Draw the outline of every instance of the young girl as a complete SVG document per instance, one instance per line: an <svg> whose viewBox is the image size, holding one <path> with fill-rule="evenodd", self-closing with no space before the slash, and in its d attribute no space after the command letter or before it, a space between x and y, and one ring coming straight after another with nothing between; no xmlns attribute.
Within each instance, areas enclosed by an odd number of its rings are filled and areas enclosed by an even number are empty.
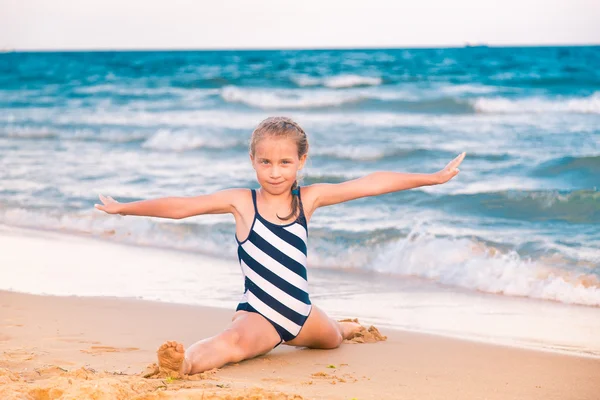
<svg viewBox="0 0 600 400"><path fill-rule="evenodd" d="M458 174L458 167L466 153L461 154L440 171L432 174L416 174L389 172L376 172L361 178L337 184L316 184L300 188L296 176L306 162L309 145L305 132L297 123L286 117L272 117L261 122L252 134L250 145L250 159L260 186L258 190L230 189L195 197L170 197L121 204L108 196L99 195L103 205L95 204L96 208L111 214L147 216L179 219L196 215L231 213L235 219L239 261L245 278L245 290L229 327L218 335L195 343L186 350L177 342L166 342L158 350L159 365L165 371L182 374L193 374L267 353L279 344L324 349L335 349L361 326L353 322L336 322L311 303L308 292L306 264L307 246L307 225L316 209L367 196L372 196L424 186L445 183Z"/></svg>

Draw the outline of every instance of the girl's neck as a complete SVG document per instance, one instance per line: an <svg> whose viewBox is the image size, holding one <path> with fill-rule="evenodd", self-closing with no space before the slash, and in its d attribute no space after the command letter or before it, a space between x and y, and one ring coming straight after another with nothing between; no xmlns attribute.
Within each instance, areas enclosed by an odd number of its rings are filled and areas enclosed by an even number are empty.
<svg viewBox="0 0 600 400"><path fill-rule="evenodd" d="M257 192L263 201L263 202L270 206L287 205L291 204L292 196L291 191L277 195L270 194L261 187Z"/></svg>

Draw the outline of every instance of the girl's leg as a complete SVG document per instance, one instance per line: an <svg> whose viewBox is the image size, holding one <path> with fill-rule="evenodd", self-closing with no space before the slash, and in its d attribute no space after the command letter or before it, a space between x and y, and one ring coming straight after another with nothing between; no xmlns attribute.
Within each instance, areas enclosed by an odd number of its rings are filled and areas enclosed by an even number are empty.
<svg viewBox="0 0 600 400"><path fill-rule="evenodd" d="M266 353L273 349L281 340L275 328L261 315L244 311L237 311L234 316L230 327L218 335L197 342L184 351L183 345L173 341L167 342L159 348L158 353L159 366L164 370L176 372L183 374L194 374L222 366L228 363L237 362Z"/></svg>
<svg viewBox="0 0 600 400"><path fill-rule="evenodd" d="M339 322L330 318L321 310L313 305L312 310L305 324L297 337L292 340L284 344L295 346L302 346L311 348L328 349L336 348L341 344L343 340L349 338L356 332L361 329L361 325L354 322Z"/></svg>

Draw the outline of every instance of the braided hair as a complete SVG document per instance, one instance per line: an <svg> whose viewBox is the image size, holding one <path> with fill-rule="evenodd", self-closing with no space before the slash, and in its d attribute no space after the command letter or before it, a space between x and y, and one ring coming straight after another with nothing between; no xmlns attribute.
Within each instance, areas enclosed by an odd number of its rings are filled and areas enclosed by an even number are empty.
<svg viewBox="0 0 600 400"><path fill-rule="evenodd" d="M269 117L261 122L252 133L249 149L251 155L254 157L256 145L259 141L266 137L289 138L295 141L297 146L299 158L308 153L308 142L306 132L294 121L287 117ZM284 217L276 216L281 220L285 221L297 214L300 206L299 197L298 180L295 180L291 188L292 197L291 212L288 216Z"/></svg>

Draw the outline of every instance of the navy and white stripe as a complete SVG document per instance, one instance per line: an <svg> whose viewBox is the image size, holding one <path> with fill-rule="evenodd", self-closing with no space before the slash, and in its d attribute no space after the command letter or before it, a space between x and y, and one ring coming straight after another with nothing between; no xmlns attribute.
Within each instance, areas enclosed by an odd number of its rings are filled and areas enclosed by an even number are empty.
<svg viewBox="0 0 600 400"><path fill-rule="evenodd" d="M252 189L252 198L254 206L255 216L248 238L242 242L238 242L238 257L245 280L245 289L241 302L236 309L259 313L272 323L283 341L289 341L297 336L311 311L311 303L309 298L306 266L307 254L307 227L300 196L300 215L293 223L281 226L265 220L258 212L256 200L256 192Z"/></svg>

